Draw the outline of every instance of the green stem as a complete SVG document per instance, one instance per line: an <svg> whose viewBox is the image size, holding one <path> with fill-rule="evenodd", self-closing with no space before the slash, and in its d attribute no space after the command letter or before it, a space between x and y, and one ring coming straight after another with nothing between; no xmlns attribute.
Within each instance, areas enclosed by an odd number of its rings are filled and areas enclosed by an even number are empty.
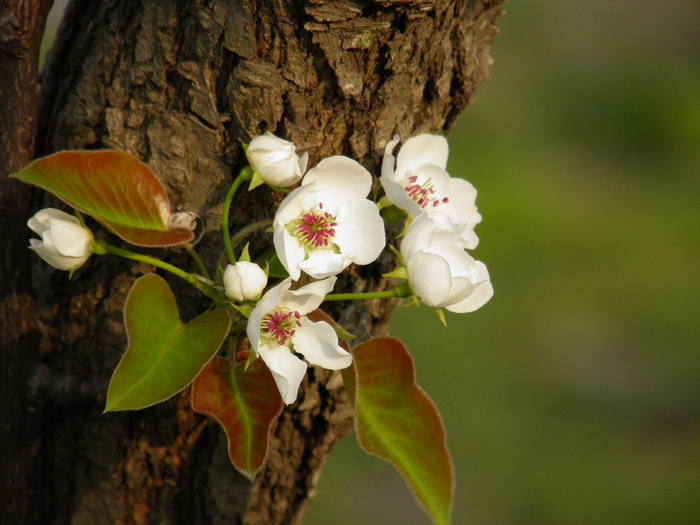
<svg viewBox="0 0 700 525"><path fill-rule="evenodd" d="M349 293L330 294L326 295L324 301L364 300L369 299L382 299L399 297L402 298L409 297L412 293L412 292L406 280L392 289L379 292Z"/></svg>
<svg viewBox="0 0 700 525"><path fill-rule="evenodd" d="M205 277L206 279L210 280L210 276L201 258L190 243L185 243L183 246L195 262L199 270L201 275Z"/></svg>
<svg viewBox="0 0 700 525"><path fill-rule="evenodd" d="M234 195L241 184L245 181L251 180L253 172L251 166L247 166L242 169L237 177L234 181L226 196L223 206L222 219L222 231L226 254L230 264L235 264L236 260L231 241L229 227L229 220L230 208Z"/></svg>
<svg viewBox="0 0 700 525"><path fill-rule="evenodd" d="M175 266L153 257L123 249L117 247L109 244L101 239L95 239L93 246L95 255L110 254L149 264L169 272L183 279L208 296L215 301L221 301L222 297L211 285L197 278L193 275Z"/></svg>

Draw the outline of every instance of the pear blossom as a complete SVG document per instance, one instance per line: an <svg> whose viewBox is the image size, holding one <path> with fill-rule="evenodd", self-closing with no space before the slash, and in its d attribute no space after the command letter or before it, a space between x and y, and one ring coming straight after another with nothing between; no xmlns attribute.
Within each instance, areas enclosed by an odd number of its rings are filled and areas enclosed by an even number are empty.
<svg viewBox="0 0 700 525"><path fill-rule="evenodd" d="M38 211L27 223L28 227L40 236L42 240L30 239L30 248L48 263L58 269L66 271L72 271L83 265L93 252L92 241L93 237L89 229L83 226L77 218L62 211L52 208L48 208Z"/></svg>
<svg viewBox="0 0 700 525"><path fill-rule="evenodd" d="M375 204L366 198L371 189L372 178L368 171L355 161L345 156L333 156L323 160L306 174L300 187L291 192L280 205L273 222L274 230L274 244L279 259L294 280L299 279L302 270L313 278L322 278L337 274L353 263L368 264L376 260L386 243L383 221Z"/></svg>
<svg viewBox="0 0 700 525"><path fill-rule="evenodd" d="M486 266L482 262L474 260L462 247L461 240L449 216L443 212L422 213L410 226L400 246L400 252L405 262L410 287L423 304L436 308L443 308L456 313L472 312L485 304L493 295L493 289Z"/></svg>
<svg viewBox="0 0 700 525"><path fill-rule="evenodd" d="M446 169L448 154L448 145L445 137L429 134L421 134L407 140L402 146L396 159L392 153L399 141L398 136L386 144L380 181L390 202L404 210L412 217L417 217L420 213L438 211L448 214L461 238L463 247L470 249L477 247L478 240L472 228L482 220L475 203L477 193L472 184L463 179L450 177Z"/></svg>
<svg viewBox="0 0 700 525"><path fill-rule="evenodd" d="M267 275L263 269L257 264L249 261L239 261L233 265L229 264L224 271L223 280L224 288L227 295L238 301L253 300L260 296L266 285L268 280Z"/></svg>
<svg viewBox="0 0 700 525"><path fill-rule="evenodd" d="M253 139L248 145L246 153L253 170L259 175L266 184L278 187L288 187L297 183L302 177L306 169L308 158L308 153L304 153L300 158L296 153L296 149L293 143L277 137L270 133L266 133Z"/></svg>
<svg viewBox="0 0 700 525"><path fill-rule="evenodd" d="M290 404L296 400L299 386L307 369L307 363L294 354L301 354L308 363L332 370L344 369L352 363L352 356L338 345L338 338L334 329L324 321L312 322L305 315L319 307L325 296L334 286L337 277L330 277L319 281L315 281L296 290L289 290L293 280L288 278L268 291L257 304L250 315L247 326L247 333L252 347L263 360L270 370L285 403Z"/></svg>

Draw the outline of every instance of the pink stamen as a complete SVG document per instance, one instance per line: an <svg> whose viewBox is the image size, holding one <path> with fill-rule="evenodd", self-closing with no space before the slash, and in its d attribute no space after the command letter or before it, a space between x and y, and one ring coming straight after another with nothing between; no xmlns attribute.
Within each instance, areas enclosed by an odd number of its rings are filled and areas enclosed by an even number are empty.
<svg viewBox="0 0 700 525"><path fill-rule="evenodd" d="M297 311L285 313L283 310L276 310L264 317L261 324L265 333L275 339L280 346L286 345L289 338L294 336L296 333L295 327L301 327L300 320L301 316Z"/></svg>
<svg viewBox="0 0 700 525"><path fill-rule="evenodd" d="M411 199L422 208L425 208L429 206L436 207L442 203L446 203L449 199L446 197L442 199L433 196L436 191L434 186L430 178L421 185L417 184L418 177L413 175L408 178L409 185L404 188Z"/></svg>
<svg viewBox="0 0 700 525"><path fill-rule="evenodd" d="M316 248L328 247L332 242L332 240L336 233L334 229L337 223L331 213L327 212L320 212L324 206L320 202L319 207L319 213L311 211L305 213L300 219L301 222L297 229L304 240Z"/></svg>

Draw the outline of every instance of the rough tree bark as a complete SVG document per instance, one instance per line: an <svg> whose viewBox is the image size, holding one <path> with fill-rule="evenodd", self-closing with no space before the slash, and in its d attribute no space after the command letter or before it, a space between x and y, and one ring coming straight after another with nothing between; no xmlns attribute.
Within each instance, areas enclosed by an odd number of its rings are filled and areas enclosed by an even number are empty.
<svg viewBox="0 0 700 525"><path fill-rule="evenodd" d="M17 516L25 523L35 523L36 514L32 504L42 493L41 484L36 482L42 475L33 458L42 445L42 412L23 395L30 376L38 361L38 343L40 336L32 290L25 224L31 213L30 189L7 179L8 175L21 169L32 159L34 152L37 76L37 57L47 15L52 2L47 0L22 2L0 1L0 109L0 235L2 250L0 261L0 474L0 521L7 516Z"/></svg>
<svg viewBox="0 0 700 525"><path fill-rule="evenodd" d="M329 155L343 154L356 158L375 174L385 142L397 133L406 138L419 132L445 133L472 100L476 87L486 79L489 49L503 0L72 0L43 79L39 155L63 149L113 148L143 158L166 183L178 208L202 216L206 232L198 249L212 266L220 249L221 203L228 185L245 162L240 144L267 130L283 136L311 155L310 165ZM161 523L203 523L287 524L298 523L332 445L352 428L352 414L338 374L311 368L296 404L286 409L275 428L267 465L252 485L229 466L221 430L189 410L187 393L159 406L138 412L102 415L106 384L126 345L121 309L133 279L154 268L94 256L69 282L64 274L36 264L33 287L42 337L25 343L42 358L29 381L29 400L41 408L41 429L32 429L34 460L24 465L42 472L42 498L30 501L38 523L140 524ZM336 306L328 312L361 340L383 333L394 305L369 303ZM233 214L233 229L269 218L278 198L265 190L239 194ZM380 276L388 270L393 258L386 252L376 264L348 271L335 290L370 291L388 286ZM171 280L186 319L206 306L194 292ZM259 254L270 246L270 237L262 233L252 236L252 251ZM157 252L181 265L189 264L184 254Z"/></svg>

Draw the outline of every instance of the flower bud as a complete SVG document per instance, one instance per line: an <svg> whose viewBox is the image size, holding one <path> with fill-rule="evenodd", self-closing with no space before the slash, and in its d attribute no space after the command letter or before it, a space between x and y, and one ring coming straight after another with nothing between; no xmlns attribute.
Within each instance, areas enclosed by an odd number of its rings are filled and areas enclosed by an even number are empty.
<svg viewBox="0 0 700 525"><path fill-rule="evenodd" d="M39 211L28 221L27 226L40 236L41 240L31 238L29 248L33 250L48 263L56 268L66 271L73 271L82 265L93 253L91 232L81 224L77 218L59 210L51 208L47 208Z"/></svg>
<svg viewBox="0 0 700 525"><path fill-rule="evenodd" d="M295 147L293 143L279 138L271 134L271 132L253 139L247 147L247 157L254 171L260 175L266 184L279 187L290 187L300 180L306 168L308 157L306 153L300 158L295 152Z"/></svg>
<svg viewBox="0 0 700 525"><path fill-rule="evenodd" d="M228 265L224 273L223 280L225 293L237 301L252 300L260 296L267 283L267 276L260 266L254 263L245 261L240 261L233 265Z"/></svg>

